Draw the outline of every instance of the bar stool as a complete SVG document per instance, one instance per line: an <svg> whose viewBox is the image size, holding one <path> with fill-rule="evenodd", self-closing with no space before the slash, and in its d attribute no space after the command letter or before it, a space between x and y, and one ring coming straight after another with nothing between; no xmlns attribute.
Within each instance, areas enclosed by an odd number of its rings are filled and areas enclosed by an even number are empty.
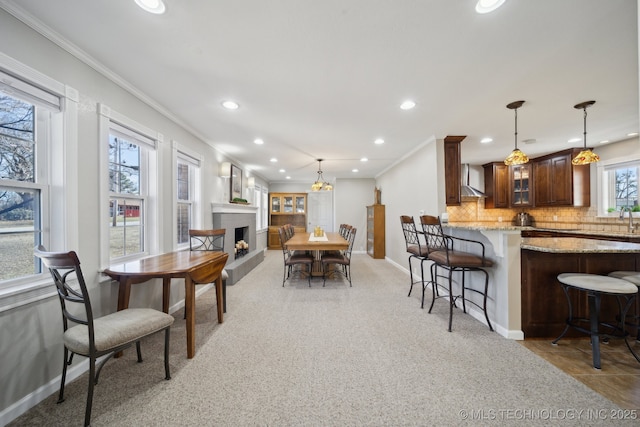
<svg viewBox="0 0 640 427"><path fill-rule="evenodd" d="M582 273L563 273L557 276L568 301L569 313L564 331L551 343L555 345L564 336L570 327L590 335L591 339L593 367L601 370L600 345L600 337L617 338L623 338L628 348L635 358L640 362L640 358L631 347L627 339L628 334L625 329L625 320L627 312L633 303L638 292L638 287L627 281L614 277ZM609 325L602 325L612 329L612 333L605 333L600 331L599 310L600 312L601 299L602 295L611 295L616 297L620 311L620 327ZM587 293L589 309L589 319L573 318L573 309L569 293L570 288ZM589 322L589 329L579 326L577 322ZM620 301L620 297L626 301L624 307ZM615 334L616 330L620 333Z"/></svg>
<svg viewBox="0 0 640 427"><path fill-rule="evenodd" d="M616 271L609 273L609 276L619 278L626 281L630 282L635 285L640 289L640 272L636 271ZM636 340L640 342L640 313L636 312L634 316L635 322L634 326L637 328L637 333Z"/></svg>

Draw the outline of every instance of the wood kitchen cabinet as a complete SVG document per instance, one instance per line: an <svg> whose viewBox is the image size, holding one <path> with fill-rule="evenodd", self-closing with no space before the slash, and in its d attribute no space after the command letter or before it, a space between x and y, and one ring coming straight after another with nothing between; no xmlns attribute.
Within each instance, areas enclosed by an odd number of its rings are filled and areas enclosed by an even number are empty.
<svg viewBox="0 0 640 427"><path fill-rule="evenodd" d="M533 206L533 185L532 166L531 162L526 164L509 166L510 178L509 182L510 188L510 205L512 208L525 207L529 207Z"/></svg>
<svg viewBox="0 0 640 427"><path fill-rule="evenodd" d="M385 205L379 204L375 205L367 206L367 234L366 238L367 242L367 253L374 259L385 259Z"/></svg>
<svg viewBox="0 0 640 427"><path fill-rule="evenodd" d="M286 224L292 224L296 233L301 232L306 232L306 207L307 197L306 193L270 193L269 198L269 205L270 213L269 218L268 249L277 249L281 248L278 232L279 227Z"/></svg>
<svg viewBox="0 0 640 427"><path fill-rule="evenodd" d="M485 190L484 192L486 196L485 203L485 208L509 208L509 166L505 165L504 162L494 162L483 165L484 171Z"/></svg>
<svg viewBox="0 0 640 427"><path fill-rule="evenodd" d="M535 206L563 206L586 207L590 206L590 165L573 166L571 162L572 158L579 153L580 149L569 149L538 158L533 160L533 174Z"/></svg>
<svg viewBox="0 0 640 427"><path fill-rule="evenodd" d="M447 206L459 206L461 203L461 148L460 143L467 136L446 136L444 139L444 153L445 175L445 198Z"/></svg>

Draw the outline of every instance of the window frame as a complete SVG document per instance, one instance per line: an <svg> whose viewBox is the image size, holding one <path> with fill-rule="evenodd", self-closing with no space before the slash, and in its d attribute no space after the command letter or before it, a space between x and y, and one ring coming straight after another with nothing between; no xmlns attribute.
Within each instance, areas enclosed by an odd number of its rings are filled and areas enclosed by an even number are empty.
<svg viewBox="0 0 640 427"><path fill-rule="evenodd" d="M38 189L40 193L41 241L50 251L62 251L78 247L78 172L76 167L65 167L69 165L77 165L78 136L77 131L79 93L76 90L41 73L0 52L0 72L9 78L3 78L5 90L9 92L8 88L15 91L11 95L36 105L36 183L26 183L19 181L3 180L3 186ZM0 284L0 312L8 310L41 300L55 294L55 289L51 287L51 278L48 272L40 272L33 275L7 280ZM46 109L49 117L46 129L42 129L42 115L38 110ZM59 104L51 103L57 99ZM41 94L43 99L38 99Z"/></svg>
<svg viewBox="0 0 640 427"><path fill-rule="evenodd" d="M610 191L610 186L606 174L613 170L627 166L636 166L640 169L640 155L634 155L630 157L617 158L599 162L596 166L597 174L597 192L598 196L597 203L597 217L605 217L620 216L619 211L615 212L608 212L605 208L609 205Z"/></svg>
<svg viewBox="0 0 640 427"><path fill-rule="evenodd" d="M97 112L99 117L100 187L100 263L102 270L110 265L123 263L143 258L152 254L156 254L162 246L162 237L159 231L159 209L162 205L159 190L159 146L162 142L163 135L135 121L103 104L98 104ZM113 195L109 188L109 136L112 129L124 133L129 137L134 139L141 149L140 170L140 195L125 195L125 198L142 199L144 204L143 217L143 252L111 259L110 252L109 217L109 202Z"/></svg>
<svg viewBox="0 0 640 427"><path fill-rule="evenodd" d="M173 187L173 222L173 246L176 250L189 249L189 241L181 243L178 242L178 205L181 203L189 203L191 206L190 228L202 228L202 207L201 182L203 157L200 153L195 152L175 141L172 141L172 156L173 174L172 179ZM178 173L178 163L185 163L189 165L189 190L190 196L188 201L178 200L178 191L177 187Z"/></svg>

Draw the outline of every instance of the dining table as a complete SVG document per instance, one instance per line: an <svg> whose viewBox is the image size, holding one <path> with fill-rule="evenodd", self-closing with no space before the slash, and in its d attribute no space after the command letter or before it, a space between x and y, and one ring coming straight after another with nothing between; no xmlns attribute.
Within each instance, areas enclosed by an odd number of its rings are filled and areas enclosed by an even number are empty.
<svg viewBox="0 0 640 427"><path fill-rule="evenodd" d="M132 285L147 282L153 279L162 279L163 287L163 294L162 309L167 314L169 310L169 303L171 279L178 278L184 279L185 285L185 304L187 355L189 359L194 357L195 353L195 285L215 282L218 322L223 323L223 289L221 273L228 258L228 254L223 252L205 251L176 251L148 257L133 261L111 266L102 272L119 283L117 311L128 308Z"/></svg>
<svg viewBox="0 0 640 427"><path fill-rule="evenodd" d="M294 251L299 250L312 252L314 256L314 261L312 269L312 276L323 276L321 261L321 256L323 251L347 250L349 246L349 242L337 232L324 232L322 236L314 236L314 232L306 233L297 232L290 239L286 241L285 246L288 250Z"/></svg>

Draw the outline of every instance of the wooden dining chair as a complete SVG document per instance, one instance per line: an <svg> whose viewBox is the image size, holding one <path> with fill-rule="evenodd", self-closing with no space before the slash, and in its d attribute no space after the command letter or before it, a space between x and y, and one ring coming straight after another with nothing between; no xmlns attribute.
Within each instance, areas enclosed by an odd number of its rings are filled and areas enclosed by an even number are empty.
<svg viewBox="0 0 640 427"><path fill-rule="evenodd" d="M84 278L80 266L79 258L75 252L47 252L43 246L38 246L33 252L49 270L57 290L62 310L64 354L63 367L58 402L63 403L67 368L72 362L74 354L89 358L89 378L84 425L90 425L94 387L97 383L102 368L113 355L135 343L137 352L138 362L142 362L140 343L141 339L158 332L165 331L164 355L165 379L170 380L169 352L170 328L174 321L173 316L154 309L146 308L129 308L100 317L94 317L92 307ZM109 355L102 360L96 368L96 360L104 355Z"/></svg>
<svg viewBox="0 0 640 427"><path fill-rule="evenodd" d="M226 229L206 229L202 230L194 229L189 229L190 245L190 251L215 251L224 252L225 239ZM226 313L227 302L226 293L228 275L227 271L223 269L221 274L222 276L223 313Z"/></svg>

